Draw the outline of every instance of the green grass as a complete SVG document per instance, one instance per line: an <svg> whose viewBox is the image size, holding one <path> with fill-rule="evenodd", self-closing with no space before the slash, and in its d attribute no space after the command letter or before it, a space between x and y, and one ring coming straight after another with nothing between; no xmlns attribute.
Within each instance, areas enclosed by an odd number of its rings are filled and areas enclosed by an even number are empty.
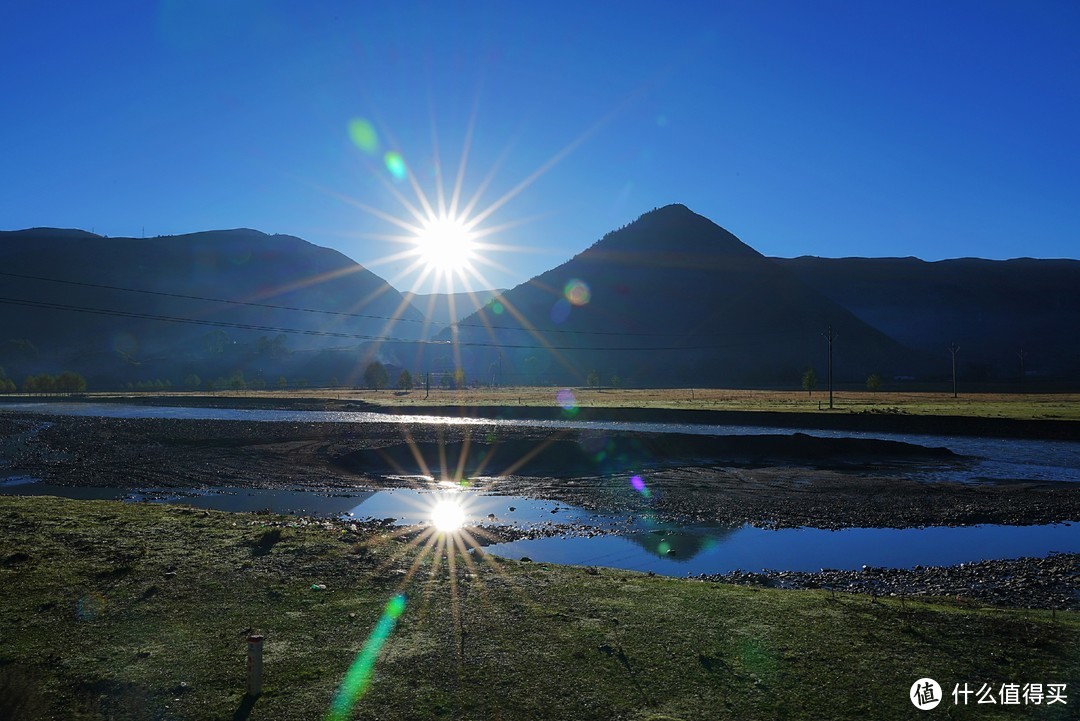
<svg viewBox="0 0 1080 721"><path fill-rule="evenodd" d="M355 708L354 718L557 719L733 719L920 718L906 697L912 682L925 675L938 679L948 699L934 713L943 718L1074 718L1079 696L1054 707L954 707L948 694L954 683L1068 683L1070 696L1080 693L1080 615L981 607L954 600L908 601L724 586L620 572L494 560L471 568L458 556L452 575L445 560L428 556L405 589L410 599L377 664L371 689ZM21 705L31 718L231 718L248 710L252 719L322 718L341 679L417 554L403 544L316 524L297 526L297 518L209 512L174 506L73 501L39 497L2 497L0 512L0 716ZM247 633L265 634L264 694L249 710L242 707Z"/></svg>

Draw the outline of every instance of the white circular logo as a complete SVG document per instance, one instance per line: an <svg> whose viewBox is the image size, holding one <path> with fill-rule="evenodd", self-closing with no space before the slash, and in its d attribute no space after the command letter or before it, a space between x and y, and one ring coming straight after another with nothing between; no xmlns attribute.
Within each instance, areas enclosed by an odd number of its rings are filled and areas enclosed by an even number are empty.
<svg viewBox="0 0 1080 721"><path fill-rule="evenodd" d="M942 699L942 691L940 685L934 680L930 678L921 678L912 685L909 695L910 701L920 710L930 710L938 706Z"/></svg>

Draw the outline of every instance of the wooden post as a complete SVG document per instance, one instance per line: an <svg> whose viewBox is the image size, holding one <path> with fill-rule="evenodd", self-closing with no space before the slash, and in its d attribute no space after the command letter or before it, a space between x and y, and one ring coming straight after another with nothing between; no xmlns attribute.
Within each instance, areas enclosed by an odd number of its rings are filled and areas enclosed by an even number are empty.
<svg viewBox="0 0 1080 721"><path fill-rule="evenodd" d="M261 694L262 660L262 654L264 637L261 635L250 635L248 639L247 674L247 696L254 698Z"/></svg>

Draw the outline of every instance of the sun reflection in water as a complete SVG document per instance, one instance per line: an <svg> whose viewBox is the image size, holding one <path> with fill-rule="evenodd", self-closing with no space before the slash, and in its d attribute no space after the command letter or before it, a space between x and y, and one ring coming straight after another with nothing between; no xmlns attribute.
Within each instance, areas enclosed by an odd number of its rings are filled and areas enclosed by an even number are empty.
<svg viewBox="0 0 1080 721"><path fill-rule="evenodd" d="M461 502L457 499L443 497L431 508L431 522L440 533L453 533L459 531L462 527L466 518L465 510Z"/></svg>

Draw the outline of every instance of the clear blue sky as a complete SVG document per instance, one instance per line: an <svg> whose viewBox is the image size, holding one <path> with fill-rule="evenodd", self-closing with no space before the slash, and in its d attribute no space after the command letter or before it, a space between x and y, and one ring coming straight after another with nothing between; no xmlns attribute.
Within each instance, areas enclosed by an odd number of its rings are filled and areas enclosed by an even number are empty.
<svg viewBox="0 0 1080 721"><path fill-rule="evenodd" d="M383 160L395 150L432 200L439 175L452 188L471 115L476 119L462 191L470 197L495 170L476 210L498 199L551 161L558 160L486 219L481 228L527 220L486 239L506 248L488 253L503 269L480 266L491 285L512 286L560 262L651 208L681 201L769 256L1078 257L1080 237L1080 2L763 2L413 3L174 0L87 3L38 1L0 4L0 99L0 228L79 227L110 235L159 235L238 226L297 235L368 264L403 248L372 236L401 232L363 207L407 217L387 185L416 200L408 181L396 181ZM369 120L378 144L370 155L349 138L350 121ZM404 291L403 262L372 266Z"/></svg>

